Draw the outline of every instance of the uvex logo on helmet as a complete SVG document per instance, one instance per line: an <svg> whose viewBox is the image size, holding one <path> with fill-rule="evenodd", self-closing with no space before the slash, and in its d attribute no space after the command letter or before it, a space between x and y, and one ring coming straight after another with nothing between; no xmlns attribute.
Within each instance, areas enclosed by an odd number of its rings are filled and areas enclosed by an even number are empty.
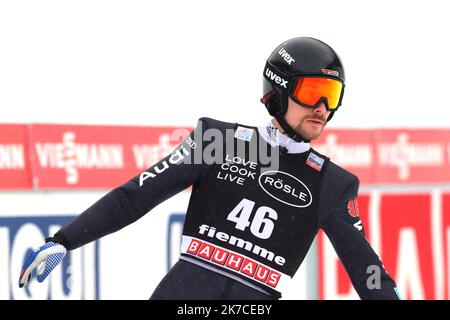
<svg viewBox="0 0 450 320"><path fill-rule="evenodd" d="M281 171L267 171L260 175L258 182L261 188L269 195L273 198L287 205L300 208L308 207L312 202L312 195L310 191L304 183L294 176L288 173Z"/></svg>
<svg viewBox="0 0 450 320"><path fill-rule="evenodd" d="M295 59L285 50L287 49L281 48L278 53L290 66L292 62L295 62Z"/></svg>
<svg viewBox="0 0 450 320"><path fill-rule="evenodd" d="M279 76L273 71L267 67L266 66L265 75L269 81L270 80L275 83L282 87L287 88L288 81Z"/></svg>

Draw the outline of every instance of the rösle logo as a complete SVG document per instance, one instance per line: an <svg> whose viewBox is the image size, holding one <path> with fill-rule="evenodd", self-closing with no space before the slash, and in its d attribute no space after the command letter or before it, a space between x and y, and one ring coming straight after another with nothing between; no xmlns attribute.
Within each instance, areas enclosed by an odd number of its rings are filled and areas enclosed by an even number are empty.
<svg viewBox="0 0 450 320"><path fill-rule="evenodd" d="M259 184L266 193L275 199L290 206L301 208L308 207L312 202L312 195L310 191L304 183L294 176L288 173L280 171L267 171L259 176Z"/></svg>

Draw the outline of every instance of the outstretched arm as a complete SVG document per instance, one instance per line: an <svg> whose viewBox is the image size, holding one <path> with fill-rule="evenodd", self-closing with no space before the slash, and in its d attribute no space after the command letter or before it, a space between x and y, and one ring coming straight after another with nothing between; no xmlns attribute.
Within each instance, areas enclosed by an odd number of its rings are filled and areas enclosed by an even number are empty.
<svg viewBox="0 0 450 320"><path fill-rule="evenodd" d="M63 227L52 237L46 240L61 244L68 250L73 250L99 238L117 231L139 219L160 203L195 183L200 175L203 165L194 163L194 148L201 148L201 141L194 142L194 138L201 139L198 134L194 135L195 129L185 140L178 145L172 153L142 173L120 186L114 189L101 198L72 221ZM196 129L200 130L203 124L200 120Z"/></svg>
<svg viewBox="0 0 450 320"><path fill-rule="evenodd" d="M35 268L39 268L37 281L42 282L63 259L67 250L72 250L119 230L139 219L157 205L184 189L199 181L205 166L202 161L203 137L205 122L200 119L196 128L191 134L178 145L172 153L142 173L108 193L83 212L71 222L64 226L52 237L46 239L47 243L34 251L26 260L22 268L19 278L19 286L22 287L27 285Z"/></svg>
<svg viewBox="0 0 450 320"><path fill-rule="evenodd" d="M393 299L398 300L399 298L394 280L389 276L378 256L375 252L366 238L363 226L359 216L352 216L349 212L349 202L357 198L359 182L356 176L352 183L349 184L340 198L336 206L334 207L323 227L337 254L344 266L351 280L354 287L361 299ZM356 203L351 203L351 205L356 205Z"/></svg>

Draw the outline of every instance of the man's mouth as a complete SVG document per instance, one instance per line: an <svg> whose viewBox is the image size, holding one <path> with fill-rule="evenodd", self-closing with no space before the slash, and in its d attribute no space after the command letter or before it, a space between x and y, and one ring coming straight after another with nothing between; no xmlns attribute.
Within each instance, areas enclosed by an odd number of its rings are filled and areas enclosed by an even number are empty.
<svg viewBox="0 0 450 320"><path fill-rule="evenodd" d="M320 125L323 125L324 121L320 119L315 118L312 118L305 120L311 122L312 122L312 123Z"/></svg>

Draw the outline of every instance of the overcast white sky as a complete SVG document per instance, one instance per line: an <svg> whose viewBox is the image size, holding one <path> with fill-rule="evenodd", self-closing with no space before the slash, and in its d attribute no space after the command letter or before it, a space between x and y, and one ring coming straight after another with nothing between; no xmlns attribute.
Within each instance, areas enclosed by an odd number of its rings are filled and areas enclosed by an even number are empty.
<svg viewBox="0 0 450 320"><path fill-rule="evenodd" d="M446 95L450 90L450 46L447 33L450 29L448 1L386 1L241 1L236 0L218 1L177 0L167 1L0 1L0 123L18 122L161 125L195 125L197 118L207 116L227 121L256 125L267 121L268 116L259 100L261 94L262 72L266 58L282 42L295 36L312 36L327 42L340 54L346 69L346 92L342 106L329 127L449 127L450 102Z"/></svg>

